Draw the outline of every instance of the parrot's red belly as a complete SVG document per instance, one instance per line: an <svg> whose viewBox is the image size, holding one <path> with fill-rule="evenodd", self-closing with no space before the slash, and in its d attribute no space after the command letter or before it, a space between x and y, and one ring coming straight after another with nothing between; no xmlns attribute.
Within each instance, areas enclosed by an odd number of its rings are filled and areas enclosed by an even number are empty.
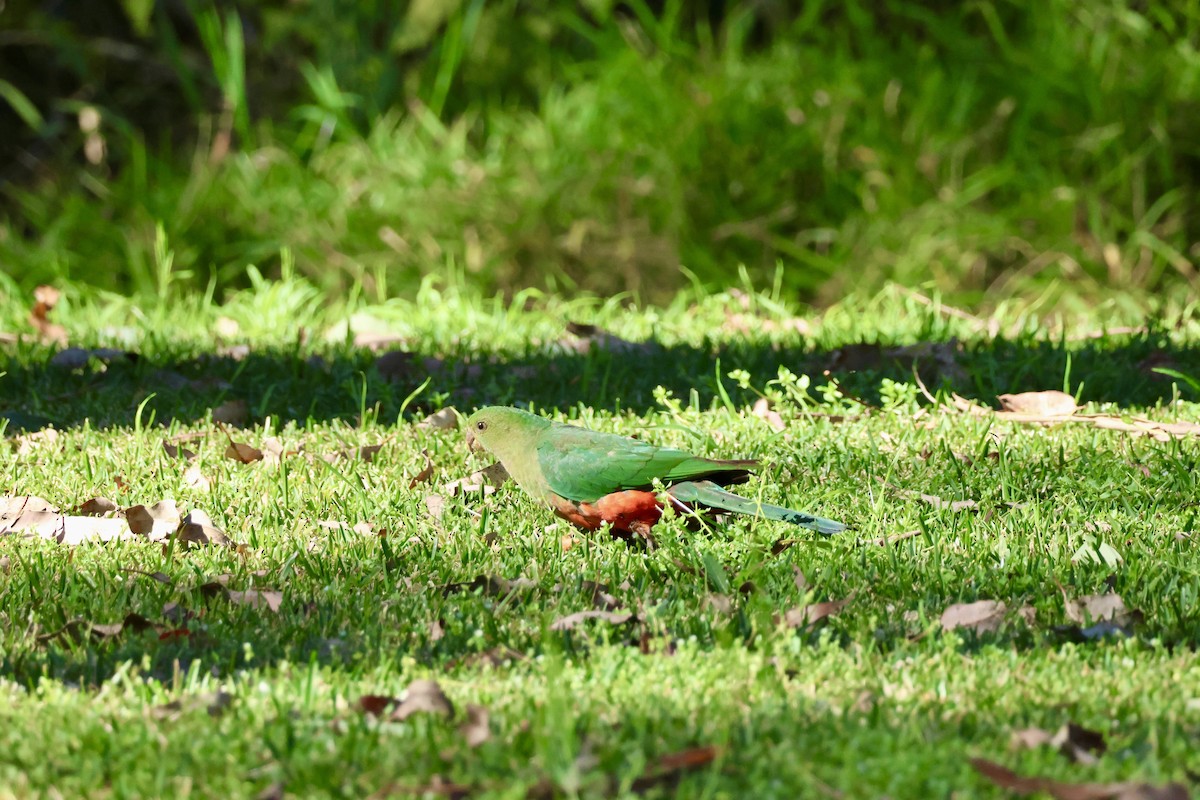
<svg viewBox="0 0 1200 800"><path fill-rule="evenodd" d="M606 495L593 503L575 502L556 496L552 500L553 508L558 515L580 528L587 530L597 530L606 521L614 531L645 535L654 524L658 522L662 514L662 507L652 491L629 490Z"/></svg>

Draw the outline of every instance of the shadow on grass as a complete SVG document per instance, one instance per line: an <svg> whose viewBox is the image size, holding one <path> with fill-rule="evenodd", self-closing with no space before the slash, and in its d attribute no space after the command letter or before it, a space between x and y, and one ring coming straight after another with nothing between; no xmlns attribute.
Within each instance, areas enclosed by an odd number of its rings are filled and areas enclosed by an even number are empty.
<svg viewBox="0 0 1200 800"><path fill-rule="evenodd" d="M49 425L62 429L88 423L95 428L176 423L186 426L207 422L209 410L231 399L245 400L251 423L273 416L277 425L291 421L301 424L339 419L355 424L365 410L385 424L398 420L405 400L428 379L428 383L406 410L417 415L449 403L464 411L487 404L535 405L538 409L566 409L582 405L600 410L643 412L656 406L655 387L663 386L684 402L705 408L727 396L737 408L751 404L757 396L725 377L732 369L746 370L756 388L775 378L781 365L822 385L827 374L838 381L844 392L873 405L879 403L881 378L911 382L915 363L930 390L945 387L991 406L998 394L1068 387L1086 401L1112 402L1122 406L1150 406L1173 399L1172 379L1153 370L1163 366L1200 379L1200 349L1174 346L1165 334L1153 333L1069 343L998 339L966 345L956 352L951 344L932 354L899 353L873 344L853 344L830 350L772 346L765 342L716 343L702 347L644 345L607 349L597 342L584 354L561 347L553 351L456 357L417 352L398 357L384 375L375 365L377 354L367 349L263 350L234 355L183 353L115 358L105 365L95 361L76 369L52 365L45 350L11 356L0 384L0 418L8 418L8 435Z"/></svg>

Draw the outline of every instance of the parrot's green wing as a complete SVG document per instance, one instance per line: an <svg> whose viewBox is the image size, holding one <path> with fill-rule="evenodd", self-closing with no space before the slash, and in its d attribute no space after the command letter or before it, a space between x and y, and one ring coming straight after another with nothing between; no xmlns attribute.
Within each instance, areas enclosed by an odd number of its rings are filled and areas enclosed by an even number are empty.
<svg viewBox="0 0 1200 800"><path fill-rule="evenodd" d="M592 502L610 493L631 489L648 489L656 478L666 483L704 477L722 482L721 478L740 480L755 466L755 461L720 461L701 458L679 450L654 446L637 440L566 425L555 425L543 434L537 448L538 463L550 489L563 497L578 502Z"/></svg>

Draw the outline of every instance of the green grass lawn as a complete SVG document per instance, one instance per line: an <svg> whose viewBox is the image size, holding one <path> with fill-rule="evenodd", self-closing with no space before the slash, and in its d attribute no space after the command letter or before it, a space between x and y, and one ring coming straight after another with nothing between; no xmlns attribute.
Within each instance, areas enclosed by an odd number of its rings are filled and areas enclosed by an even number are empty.
<svg viewBox="0 0 1200 800"><path fill-rule="evenodd" d="M1200 436L1139 436L1078 421L1046 427L957 411L950 393L994 408L997 394L1066 388L1090 415L1200 423L1197 385L1153 371L1156 366L1200 378L1200 319L1193 306L1167 306L1145 317L1107 306L1070 321L1010 306L991 325L899 290L802 315L778 297L751 293L683 296L663 309L523 294L505 303L428 282L416 296L382 305L329 304L303 281L285 280L241 293L222 306L185 298L142 303L70 292L50 316L76 345L136 352L65 367L51 362L57 347L10 335L0 347L0 410L9 425L0 462L0 495L37 495L68 513L97 495L123 508L172 498L181 512L203 509L238 547L132 540L70 546L18 534L0 536L0 796L387 797L1005 797L970 765L971 757L1062 781L1194 782L1200 769L1200 557L1196 529ZM489 463L466 453L461 431L419 424L431 412L501 402L710 456L762 458L768 467L744 492L854 524L853 531L826 539L794 527L737 518L694 533L678 518L659 525L656 550L570 530L514 487L454 493L450 484ZM1069 722L1102 734L1104 748L1012 747L1013 732L1036 726L1052 734ZM1116 593L1125 606L1103 636L1076 600ZM950 631L948 608L981 600L1003 601L1005 611ZM27 333L28 301L10 297L0 308L0 332ZM226 457L231 440L271 451L273 436L283 455L248 464ZM209 411L245 401L245 424L213 425ZM410 683L434 679L447 697L404 697ZM568 323L594 323L621 339L568 335ZM396 336L377 352L362 345L373 331ZM580 611L608 612L572 625L558 620ZM166 452L164 440L194 451L194 459ZM779 418L752 412L762 394ZM369 461L356 449L380 444Z"/></svg>

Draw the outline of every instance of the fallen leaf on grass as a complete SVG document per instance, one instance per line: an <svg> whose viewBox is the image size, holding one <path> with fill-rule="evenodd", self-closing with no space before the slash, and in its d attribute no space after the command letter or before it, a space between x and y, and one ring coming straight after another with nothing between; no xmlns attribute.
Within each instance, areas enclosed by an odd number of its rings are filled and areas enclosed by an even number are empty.
<svg viewBox="0 0 1200 800"><path fill-rule="evenodd" d="M468 476L445 484L441 487L443 492L452 497L462 494L481 492L485 495L492 494L510 478L503 465L498 462L472 473Z"/></svg>
<svg viewBox="0 0 1200 800"><path fill-rule="evenodd" d="M427 511L431 517L440 518L444 513L446 502L446 498L438 494L430 494L423 498Z"/></svg>
<svg viewBox="0 0 1200 800"><path fill-rule="evenodd" d="M417 713L429 713L448 717L453 715L453 705L435 680L419 679L410 683L400 701L388 718L393 721L402 721Z"/></svg>
<svg viewBox="0 0 1200 800"><path fill-rule="evenodd" d="M252 608L265 609L274 612L278 612L282 604L283 595L282 591L270 590L246 589L248 590L228 590L227 595L229 600L236 604L245 605Z"/></svg>
<svg viewBox="0 0 1200 800"><path fill-rule="evenodd" d="M589 598L595 608L605 608L609 610L622 607L624 603L621 602L608 592L608 584L585 580L580 582L580 588ZM558 595L575 588L573 584L555 583L550 593ZM621 588L628 588L627 584Z"/></svg>
<svg viewBox="0 0 1200 800"><path fill-rule="evenodd" d="M10 443L15 450L17 456L26 456L31 454L39 447L53 444L59 438L59 431L53 428L46 428L17 436Z"/></svg>
<svg viewBox="0 0 1200 800"><path fill-rule="evenodd" d="M981 600L970 603L953 604L945 609L940 618L940 623L943 630L948 631L964 628L979 633L993 632L998 629L1004 620L1007 608L1004 602L992 600Z"/></svg>
<svg viewBox="0 0 1200 800"><path fill-rule="evenodd" d="M1085 640L1099 639L1109 635L1127 636L1131 635L1131 628L1142 621L1142 612L1136 609L1128 609L1119 594L1090 595L1068 600L1064 589L1065 616L1075 625L1055 629L1062 633L1076 635Z"/></svg>
<svg viewBox="0 0 1200 800"><path fill-rule="evenodd" d="M416 427L423 429L450 430L455 429L459 426L459 416L455 408L451 407L446 407L425 417L421 422L417 423Z"/></svg>
<svg viewBox="0 0 1200 800"><path fill-rule="evenodd" d="M140 614L130 612L122 621L114 623L93 623L80 619L73 620L55 631L38 635L37 640L43 643L65 637L69 637L77 640L86 635L98 640L112 639L127 630L137 633L150 628L156 629L161 627Z"/></svg>
<svg viewBox="0 0 1200 800"><path fill-rule="evenodd" d="M246 401L242 399L236 399L225 402L213 409L211 413L211 418L214 423L241 426L249 420L249 410Z"/></svg>
<svg viewBox="0 0 1200 800"><path fill-rule="evenodd" d="M752 411L753 415L763 420L774 430L778 432L785 430L786 426L780 414L776 411L771 409L769 401L765 398L759 398L755 403Z"/></svg>
<svg viewBox="0 0 1200 800"><path fill-rule="evenodd" d="M1010 747L1017 749L1029 749L1045 746L1054 747L1073 762L1090 765L1098 762L1098 756L1105 752L1106 744L1103 734L1070 722L1061 727L1054 735L1037 727L1014 731L1010 738Z"/></svg>
<svg viewBox="0 0 1200 800"><path fill-rule="evenodd" d="M230 438L229 443L224 453L224 457L245 464L253 463L264 459L264 455L263 451L245 443L237 442Z"/></svg>
<svg viewBox="0 0 1200 800"><path fill-rule="evenodd" d="M998 395L998 399L1003 410L1011 413L1043 417L1066 416L1074 414L1078 407L1073 396L1061 391L1050 390Z"/></svg>
<svg viewBox="0 0 1200 800"><path fill-rule="evenodd" d="M1131 615L1119 594L1110 593L1089 595L1065 601L1065 610L1067 618L1073 622L1087 624L1099 621L1115 621L1122 624L1130 621Z"/></svg>
<svg viewBox="0 0 1200 800"><path fill-rule="evenodd" d="M40 285L34 289L34 297L35 303L30 314L29 322L37 331L42 340L46 342L55 342L65 344L67 340L67 332L63 326L50 322L49 315L59 301L61 294L59 290L49 285Z"/></svg>
<svg viewBox="0 0 1200 800"><path fill-rule="evenodd" d="M920 501L935 509L949 508L953 512L976 509L978 505L976 501L971 499L949 501L937 496L903 488L883 482L903 497Z"/></svg>
<svg viewBox="0 0 1200 800"><path fill-rule="evenodd" d="M212 717L221 716L231 705L236 696L223 690L217 690L180 699L177 699L153 708L150 714L156 719L177 719L185 709L194 709L203 708L208 715Z"/></svg>
<svg viewBox="0 0 1200 800"><path fill-rule="evenodd" d="M551 624L550 630L557 631L570 630L588 619L598 619L613 625L620 625L635 619L634 613L626 612L618 612L596 609L576 612L559 618Z"/></svg>
<svg viewBox="0 0 1200 800"><path fill-rule="evenodd" d="M165 499L149 508L143 505L136 505L125 509L124 515L131 531L136 535L149 537L153 541L163 541L171 535L180 522L180 515L174 502L169 499Z"/></svg>
<svg viewBox="0 0 1200 800"><path fill-rule="evenodd" d="M78 507L77 513L83 516L100 516L115 511L118 507L113 501L101 496L97 496L86 501Z"/></svg>
<svg viewBox="0 0 1200 800"><path fill-rule="evenodd" d="M655 762L647 767L641 776L634 780L630 788L635 792L643 792L655 787L677 781L686 773L709 765L717 758L721 751L718 747L711 745L691 748L662 756Z"/></svg>
<svg viewBox="0 0 1200 800"><path fill-rule="evenodd" d="M46 539L52 539L62 544L75 545L88 541L108 541L122 539L133 539L134 535L124 519L61 514L42 498L31 496L0 496L0 535L16 533Z"/></svg>
<svg viewBox="0 0 1200 800"><path fill-rule="evenodd" d="M190 488L208 491L211 487L211 483L207 477L203 475L198 465L193 465L185 469L182 477L184 485Z"/></svg>
<svg viewBox="0 0 1200 800"><path fill-rule="evenodd" d="M195 452L182 446L183 442L201 438L204 434L185 434L182 438L178 437L163 440L162 447L167 456L173 458L179 458L188 461L194 460L197 456Z"/></svg>
<svg viewBox="0 0 1200 800"><path fill-rule="evenodd" d="M125 573L140 575L148 577L159 583L169 586L173 584L173 580L165 574L159 571L149 572L134 568L122 568L121 571Z"/></svg>
<svg viewBox="0 0 1200 800"><path fill-rule="evenodd" d="M417 484L429 481L434 471L434 466L427 449L423 449L421 454L424 459L424 464L420 471L410 480L409 489L413 489Z"/></svg>
<svg viewBox="0 0 1200 800"><path fill-rule="evenodd" d="M730 614L733 608L732 601L728 595L717 593L711 593L704 598L704 607L712 609L719 614L726 615Z"/></svg>
<svg viewBox="0 0 1200 800"><path fill-rule="evenodd" d="M387 444L387 440L378 444L358 447L345 448L334 453L323 456L323 460L328 463L332 463L340 459L355 460L360 460L365 463L372 463L375 457L382 448Z"/></svg>
<svg viewBox="0 0 1200 800"><path fill-rule="evenodd" d="M793 608L784 613L782 620L788 628L800 628L813 625L829 617L837 614L855 598L855 592L841 600L819 602Z"/></svg>
<svg viewBox="0 0 1200 800"><path fill-rule="evenodd" d="M1037 776L1022 776L999 764L982 758L973 758L968 762L977 772L998 787L1023 795L1044 792L1057 800L1188 800L1190 793L1182 783L1172 783L1160 787L1134 781L1114 783L1070 783Z"/></svg>
<svg viewBox="0 0 1200 800"><path fill-rule="evenodd" d="M951 395L951 404L957 411L974 416L991 416L997 419L1021 423L1050 425L1055 424L1084 424L1103 429L1126 432L1136 435L1143 435L1164 442L1177 438L1200 435L1200 423L1188 422L1161 422L1139 417L1131 417L1127 420L1121 417L1104 414L1081 414L1077 412L1067 415L1054 415L1042 416L1003 410L996 411L956 394ZM932 395L926 394L932 401Z"/></svg>
<svg viewBox="0 0 1200 800"><path fill-rule="evenodd" d="M174 534L178 541L185 544L205 545L236 546L234 542L222 531L213 524L211 518L203 511L195 509L183 518Z"/></svg>
<svg viewBox="0 0 1200 800"><path fill-rule="evenodd" d="M487 708L474 704L468 704L466 708L466 719L458 728L469 748L476 748L491 739L490 716Z"/></svg>
<svg viewBox="0 0 1200 800"><path fill-rule="evenodd" d="M494 668L499 668L524 661L528 658L525 654L504 645L476 653L469 654L448 663L448 668L455 669L459 667L474 668L481 666L486 666Z"/></svg>

